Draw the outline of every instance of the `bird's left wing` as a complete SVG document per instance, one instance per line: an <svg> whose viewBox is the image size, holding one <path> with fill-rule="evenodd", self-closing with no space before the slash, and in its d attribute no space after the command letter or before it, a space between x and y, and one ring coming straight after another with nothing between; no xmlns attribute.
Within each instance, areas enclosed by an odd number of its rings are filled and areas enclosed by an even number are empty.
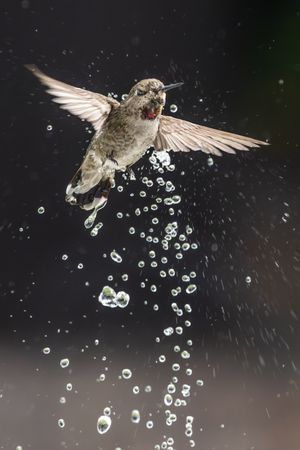
<svg viewBox="0 0 300 450"><path fill-rule="evenodd" d="M113 107L119 106L119 102L109 97L83 89L72 86L54 79L46 75L33 65L26 65L26 68L32 72L40 81L40 82L48 87L47 92L54 96L53 101L60 104L60 107L81 118L90 122L96 131L100 130L103 124Z"/></svg>
<svg viewBox="0 0 300 450"><path fill-rule="evenodd" d="M221 151L229 153L235 153L235 150L239 150L246 151L253 147L258 147L261 145L268 145L268 143L247 137L234 134L206 127L168 116L162 115L160 121L158 132L155 140L153 144L156 151L163 150L170 150L187 152L191 150L200 150L206 153L221 156Z"/></svg>

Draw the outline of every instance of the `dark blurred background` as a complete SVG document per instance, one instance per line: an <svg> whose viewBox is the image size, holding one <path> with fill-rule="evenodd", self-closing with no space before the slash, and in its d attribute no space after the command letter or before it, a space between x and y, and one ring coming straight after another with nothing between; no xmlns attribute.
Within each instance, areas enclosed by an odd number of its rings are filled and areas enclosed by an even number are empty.
<svg viewBox="0 0 300 450"><path fill-rule="evenodd" d="M194 448L209 450L299 450L299 311L300 236L299 197L299 91L300 71L299 32L300 7L295 2L201 1L133 2L1 0L1 186L0 443L1 449L148 449L173 435L176 450L192 446L184 432L185 415L194 415ZM150 206L164 191L155 184L143 199L138 193L146 188L140 179L160 176L151 166L146 155L136 166L137 181L126 182L120 174L116 182L125 189L112 191L108 205L98 215L104 225L95 238L83 226L87 214L64 203L64 189L81 160L92 134L89 125L59 109L32 75L23 68L24 63L35 63L48 74L68 83L103 93L125 94L136 80L154 76L165 82L184 81L182 89L169 93L166 114L173 102L178 106L176 117L270 141L272 146L248 153L215 158L212 166L204 153L170 155L177 169L163 176L173 182L182 199L171 218L167 207L135 216L135 209ZM161 239L168 222L177 220L183 232L187 223L194 229L190 240L199 246L179 262L170 250L167 267L175 267L176 277L160 278L162 250L139 236L142 231L148 234L154 217L160 218L154 234ZM172 428L165 425L163 394L173 374L192 386L187 408L168 408L177 413L178 421ZM131 294L127 309L106 309L97 302L98 295L105 284ZM163 328L182 324L169 305L173 302L192 305L191 326L181 335L164 336ZM171 370L175 361L174 344L186 349L186 339L192 339L191 358L182 362L181 377ZM106 435L97 434L96 421L106 405L114 411L112 427ZM197 291L187 296L181 276L195 270ZM142 417L140 425L130 423L130 410L139 407ZM108 257L113 248L123 255L123 263L119 266ZM117 378L124 367L130 367L134 376L126 382ZM148 252L156 250L158 267L152 269ZM184 292L174 299L169 291L180 284ZM67 356L71 365L63 370L58 362ZM160 354L167 355L167 363L156 364ZM144 424L151 417L155 426L149 431ZM67 425L61 430L56 423L62 417ZM139 385L141 394L133 395L132 386ZM96 381L101 373L107 374L104 382ZM141 259L147 263L144 269L136 265ZM184 376L185 368L192 368L192 375ZM71 392L66 391L66 383L74 384ZM151 393L143 392L146 385L152 385ZM158 287L156 293L149 290L152 283ZM42 353L45 346L50 348L49 356ZM66 396L66 404L59 403L60 396ZM134 235L127 233L130 227L137 229ZM203 380L204 386L197 386L196 379Z"/></svg>

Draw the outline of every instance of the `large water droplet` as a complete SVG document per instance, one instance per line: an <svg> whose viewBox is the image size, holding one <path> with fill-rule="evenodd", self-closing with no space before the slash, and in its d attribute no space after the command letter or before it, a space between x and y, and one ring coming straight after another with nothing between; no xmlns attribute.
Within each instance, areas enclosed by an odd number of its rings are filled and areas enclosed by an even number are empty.
<svg viewBox="0 0 300 450"><path fill-rule="evenodd" d="M104 434L110 429L112 421L111 420L110 416L104 415L102 415L98 418L97 423L97 430L99 434Z"/></svg>
<svg viewBox="0 0 300 450"><path fill-rule="evenodd" d="M196 291L197 290L197 286L195 284L191 284L187 286L186 291L189 295L190 294Z"/></svg>
<svg viewBox="0 0 300 450"><path fill-rule="evenodd" d="M129 294L123 291L119 291L117 294L116 299L117 306L121 307L119 308L124 308L128 305L130 298Z"/></svg>
<svg viewBox="0 0 300 450"><path fill-rule="evenodd" d="M119 263L123 262L122 261L122 258L114 249L110 254L111 259L116 262Z"/></svg>
<svg viewBox="0 0 300 450"><path fill-rule="evenodd" d="M132 375L132 373L130 369L126 368L122 370L122 377L125 379L130 379Z"/></svg>
<svg viewBox="0 0 300 450"><path fill-rule="evenodd" d="M116 292L111 287L107 286L104 286L102 290L98 299L100 303L104 306L108 307L113 308L117 307L116 298Z"/></svg>

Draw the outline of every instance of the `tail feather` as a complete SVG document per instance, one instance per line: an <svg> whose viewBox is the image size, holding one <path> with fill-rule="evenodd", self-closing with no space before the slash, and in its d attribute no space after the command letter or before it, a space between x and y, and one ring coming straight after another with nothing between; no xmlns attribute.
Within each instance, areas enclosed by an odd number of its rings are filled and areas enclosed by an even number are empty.
<svg viewBox="0 0 300 450"><path fill-rule="evenodd" d="M66 192L66 201L72 205L76 205L85 210L99 209L105 206L110 190L114 185L114 171L105 172L99 169L92 172L91 171L87 174L82 166L76 173L67 187Z"/></svg>

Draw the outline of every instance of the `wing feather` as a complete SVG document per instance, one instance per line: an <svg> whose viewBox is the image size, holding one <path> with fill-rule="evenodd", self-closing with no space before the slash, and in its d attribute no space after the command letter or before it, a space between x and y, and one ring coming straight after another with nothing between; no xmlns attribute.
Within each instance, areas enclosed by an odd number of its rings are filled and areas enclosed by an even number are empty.
<svg viewBox="0 0 300 450"><path fill-rule="evenodd" d="M47 92L53 96L53 101L60 104L60 108L66 110L82 119L89 121L93 126L96 131L100 130L103 124L113 107L118 107L120 103L113 99L100 94L96 93L72 86L52 78L46 75L33 65L26 65L26 68L32 72L40 81L43 84L48 87Z"/></svg>
<svg viewBox="0 0 300 450"><path fill-rule="evenodd" d="M206 153L210 153L219 156L224 152L234 154L236 150L247 151L251 148L255 148L261 145L268 145L268 143L248 137L206 127L168 116L164 115L160 117L160 122L157 136L154 142L155 150L170 150L187 152L191 150L200 150Z"/></svg>

